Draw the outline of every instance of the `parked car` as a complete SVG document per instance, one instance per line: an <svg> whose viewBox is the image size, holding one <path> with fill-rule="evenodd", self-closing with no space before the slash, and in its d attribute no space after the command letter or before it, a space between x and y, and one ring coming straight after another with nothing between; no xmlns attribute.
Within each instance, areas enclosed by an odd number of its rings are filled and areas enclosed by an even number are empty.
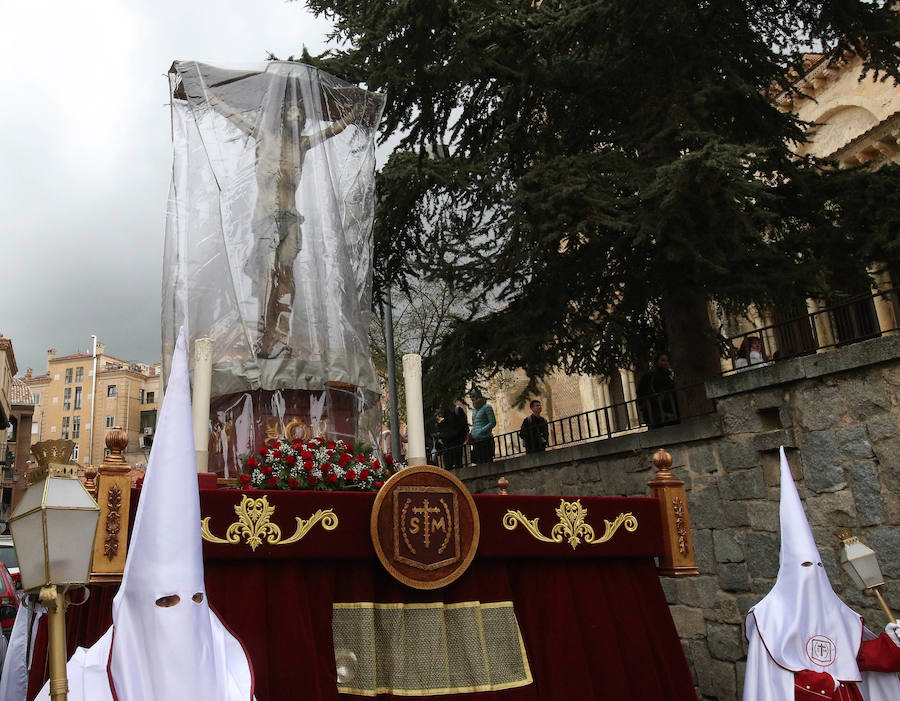
<svg viewBox="0 0 900 701"><path fill-rule="evenodd" d="M6 566L17 587L20 587L20 574L19 565L11 536L0 536L0 563Z"/></svg>
<svg viewBox="0 0 900 701"><path fill-rule="evenodd" d="M0 562L0 630L7 640L9 639L17 612L19 601L17 594L17 589L12 577L7 567Z"/></svg>

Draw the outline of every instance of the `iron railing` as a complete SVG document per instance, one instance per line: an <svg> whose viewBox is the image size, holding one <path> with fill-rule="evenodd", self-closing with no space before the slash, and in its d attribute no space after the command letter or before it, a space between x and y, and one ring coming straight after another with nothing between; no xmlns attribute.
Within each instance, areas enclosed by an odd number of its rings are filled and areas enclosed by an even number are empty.
<svg viewBox="0 0 900 701"><path fill-rule="evenodd" d="M900 330L900 288L891 288L873 294L849 298L817 311L784 316L784 321L730 337L723 341L723 355L731 365L721 373L727 375L779 361L869 339ZM677 387L673 390L612 404L577 414L548 421L548 449L608 438L678 423L705 415L709 411L697 410L686 413L680 410L679 398L703 388L701 383ZM493 460L511 457L526 453L525 442L519 430L492 436ZM450 469L472 462L472 445L445 446L436 452L438 463ZM760 340L761 360L740 362L739 351L744 341L753 337ZM879 315L875 303L886 304L890 309L889 320L886 324L884 314Z"/></svg>
<svg viewBox="0 0 900 701"><path fill-rule="evenodd" d="M727 338L724 342L724 357L728 358L731 366L725 374L804 355L877 337L883 334L900 330L900 297L898 288L891 288L869 295L851 297L816 311L786 316L782 321ZM762 356L751 361L741 350L749 346L752 339L758 340ZM889 307L892 312L879 318L877 304Z"/></svg>

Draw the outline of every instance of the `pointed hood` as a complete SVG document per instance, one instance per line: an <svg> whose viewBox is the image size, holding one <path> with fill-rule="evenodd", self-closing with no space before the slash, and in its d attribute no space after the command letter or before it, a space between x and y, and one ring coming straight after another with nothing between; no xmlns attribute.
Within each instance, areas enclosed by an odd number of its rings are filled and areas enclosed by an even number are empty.
<svg viewBox="0 0 900 701"><path fill-rule="evenodd" d="M751 610L747 620L748 638L756 628L769 654L779 666L792 671L807 669L828 673L837 681L858 681L860 677L856 659L862 636L862 619L837 597L832 588L817 548L783 448L780 452L781 468L781 491L780 512L781 536L780 567L775 585L765 598Z"/></svg>
<svg viewBox="0 0 900 701"><path fill-rule="evenodd" d="M194 448L186 345L182 328L175 347L168 387L164 398L133 529L122 583L113 603L113 640L110 658L110 674L118 701L147 701L151 699L206 701L251 697L250 666L239 643L222 626L208 604L204 582L199 497ZM236 696L230 693L235 687L246 690Z"/></svg>

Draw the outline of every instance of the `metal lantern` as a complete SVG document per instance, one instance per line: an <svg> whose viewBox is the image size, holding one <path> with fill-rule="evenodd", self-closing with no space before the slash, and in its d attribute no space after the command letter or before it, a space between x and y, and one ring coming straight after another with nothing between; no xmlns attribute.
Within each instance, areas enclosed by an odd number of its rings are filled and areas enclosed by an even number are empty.
<svg viewBox="0 0 900 701"><path fill-rule="evenodd" d="M32 449L41 467L32 476L32 481L10 519L10 526L19 563L22 588L27 591L54 584L63 586L84 584L89 582L93 545L100 509L95 501L77 478L77 465L67 464L74 446L72 441L46 441L35 445Z"/></svg>
<svg viewBox="0 0 900 701"><path fill-rule="evenodd" d="M849 529L843 529L836 533L842 544L840 555L841 566L850 577L856 586L873 594L876 598L890 621L894 622L894 618L880 591L880 587L884 585L884 579L875 552L855 537Z"/></svg>

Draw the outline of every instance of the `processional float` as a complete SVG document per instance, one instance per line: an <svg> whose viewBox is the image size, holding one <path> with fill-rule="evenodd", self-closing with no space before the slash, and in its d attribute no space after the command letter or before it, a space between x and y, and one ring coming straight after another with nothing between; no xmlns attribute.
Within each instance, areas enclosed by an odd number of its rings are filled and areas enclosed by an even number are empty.
<svg viewBox="0 0 900 701"><path fill-rule="evenodd" d="M667 575L696 574L683 484L670 473L671 455L658 453L652 498L556 497L470 493L453 474L429 465L400 470L373 492L201 488L200 503L206 590L210 603L244 646L253 666L256 698L266 700L434 697L524 701L576 698L693 699L693 683L660 583L655 557ZM379 387L367 348L372 248L374 134L385 98L298 63L274 62L247 69L227 69L194 62L175 62L170 73L175 154L166 240L163 321L163 360L168 364L179 324L192 339L213 338L210 421L210 468L224 478L241 472L240 456L277 439L321 451L332 441L373 440L380 426ZM141 489L128 490L115 457L122 446L112 436L114 453L95 487L101 511L94 552L92 595L86 605L68 610L69 650L93 643L106 629ZM32 692L47 678L40 631L30 678Z"/></svg>

